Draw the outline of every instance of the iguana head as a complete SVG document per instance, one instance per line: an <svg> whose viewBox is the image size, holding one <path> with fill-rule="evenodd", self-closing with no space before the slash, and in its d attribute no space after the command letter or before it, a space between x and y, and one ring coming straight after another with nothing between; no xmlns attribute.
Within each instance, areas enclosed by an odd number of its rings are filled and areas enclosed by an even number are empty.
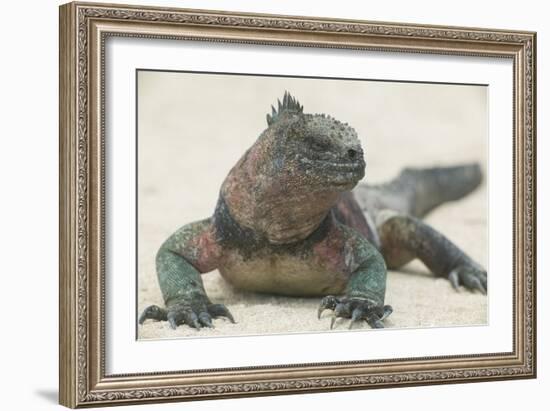
<svg viewBox="0 0 550 411"><path fill-rule="evenodd" d="M275 140L273 145L277 153L274 157L279 172L288 173L300 178L300 182L312 188L320 188L324 190L345 191L351 190L365 175L365 164L361 144L354 129L346 123L341 122L328 115L322 114L307 114L303 112L303 106L286 91L282 102L278 99L278 108L272 107L272 113L267 115L267 121L269 128L263 133L268 135Z"/></svg>
<svg viewBox="0 0 550 411"><path fill-rule="evenodd" d="M266 237L273 243L287 243L304 239L316 229L327 216L343 191L350 191L365 175L365 163L360 142L354 129L348 125L324 114L306 114L298 101L286 91L281 103L279 99L277 110L272 106L272 113L267 115L268 127L232 169L223 184L221 193L233 218L241 225L250 228L256 233Z"/></svg>

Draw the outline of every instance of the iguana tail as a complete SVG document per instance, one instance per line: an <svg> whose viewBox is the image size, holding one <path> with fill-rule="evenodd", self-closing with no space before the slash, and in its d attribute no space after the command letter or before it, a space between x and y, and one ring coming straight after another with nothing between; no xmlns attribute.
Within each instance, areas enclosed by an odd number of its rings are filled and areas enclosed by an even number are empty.
<svg viewBox="0 0 550 411"><path fill-rule="evenodd" d="M363 210L373 212L384 208L393 210L421 218L438 206L446 202L460 199L471 192L480 185L482 178L482 171L478 163L447 167L421 168L406 168L394 179L390 182L378 185L361 184L354 189L355 197Z"/></svg>

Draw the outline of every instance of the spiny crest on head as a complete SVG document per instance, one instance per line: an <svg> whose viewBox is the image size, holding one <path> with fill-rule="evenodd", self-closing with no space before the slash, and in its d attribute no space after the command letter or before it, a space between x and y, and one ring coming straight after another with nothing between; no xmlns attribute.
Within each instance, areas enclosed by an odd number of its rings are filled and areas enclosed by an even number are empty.
<svg viewBox="0 0 550 411"><path fill-rule="evenodd" d="M283 103L278 98L278 106L277 111L273 105L271 106L272 110L272 113L266 115L268 126L269 126L278 120L279 116L286 111L288 112L303 113L303 106L299 103L297 99L292 96L288 91L285 91L283 98Z"/></svg>

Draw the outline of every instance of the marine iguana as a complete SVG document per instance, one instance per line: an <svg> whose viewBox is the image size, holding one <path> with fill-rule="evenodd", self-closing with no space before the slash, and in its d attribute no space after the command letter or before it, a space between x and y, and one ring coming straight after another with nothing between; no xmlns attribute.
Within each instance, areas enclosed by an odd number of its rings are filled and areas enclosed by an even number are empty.
<svg viewBox="0 0 550 411"><path fill-rule="evenodd" d="M477 187L482 179L480 167L475 164L443 168L416 169L406 168L391 182L379 185L358 184L365 174L363 151L355 129L325 114L306 114L298 101L286 91L283 98L267 117L268 127L233 167L222 184L213 216L181 227L162 244L156 256L157 275L166 307L148 306L138 319L140 324L149 319L168 321L172 329L183 323L195 328L212 327L212 318L225 317L234 322L232 314L224 305L211 302L204 289L200 274L216 270L229 282L239 289L290 296L322 296L317 315L328 309L333 311L332 325L337 317L350 318L350 324L365 320L372 328L383 328L383 320L393 311L390 306L384 305L387 267L395 269L418 257L435 275L446 277L456 289L460 285L486 293L487 272L443 235L422 221L421 217L443 202L459 199Z"/></svg>

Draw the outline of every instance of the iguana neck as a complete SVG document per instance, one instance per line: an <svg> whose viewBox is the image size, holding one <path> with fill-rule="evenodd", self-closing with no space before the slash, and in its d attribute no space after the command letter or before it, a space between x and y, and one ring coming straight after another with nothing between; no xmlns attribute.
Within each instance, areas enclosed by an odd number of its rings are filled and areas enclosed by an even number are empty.
<svg viewBox="0 0 550 411"><path fill-rule="evenodd" d="M248 228L265 237L273 244L293 243L305 239L319 227L340 195L338 191L328 189L314 190L306 184L301 183L300 176L292 172L284 163L283 146L273 143L273 139L260 138L244 155L229 173L222 186L221 193L233 218L239 225Z"/></svg>

